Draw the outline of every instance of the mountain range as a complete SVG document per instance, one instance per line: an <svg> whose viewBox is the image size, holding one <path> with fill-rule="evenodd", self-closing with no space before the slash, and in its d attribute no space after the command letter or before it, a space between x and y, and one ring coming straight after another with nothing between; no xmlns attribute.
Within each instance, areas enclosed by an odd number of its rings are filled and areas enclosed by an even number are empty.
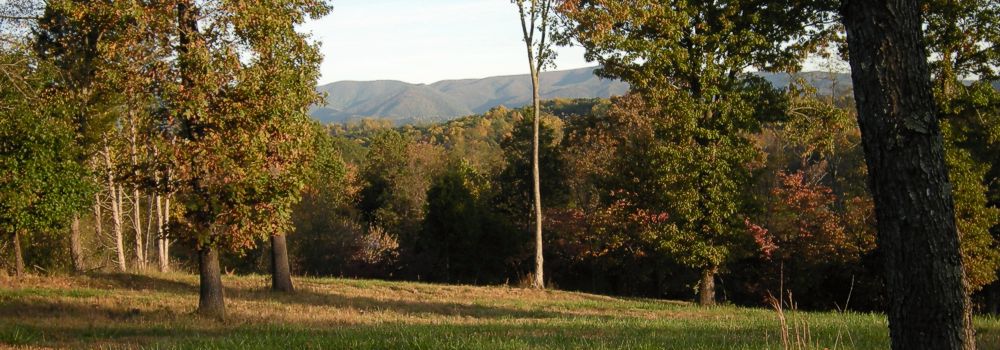
<svg viewBox="0 0 1000 350"><path fill-rule="evenodd" d="M532 93L530 77L526 74L477 79L447 80L429 84L414 84L393 80L370 81L342 81L320 86L318 90L326 94L326 105L314 107L309 113L316 119L324 123L349 121L366 118L388 119L397 124L407 124L447 120L463 116L483 113L494 107L502 105L513 109L530 104ZM603 79L594 74L595 67L541 73L542 99L567 98L603 98L625 94L629 87L625 82ZM835 89L838 94L850 92L850 78L848 74L830 74L823 72L805 72L798 75L814 86L819 93L828 94ZM791 78L787 73L756 73L779 88L786 87Z"/></svg>

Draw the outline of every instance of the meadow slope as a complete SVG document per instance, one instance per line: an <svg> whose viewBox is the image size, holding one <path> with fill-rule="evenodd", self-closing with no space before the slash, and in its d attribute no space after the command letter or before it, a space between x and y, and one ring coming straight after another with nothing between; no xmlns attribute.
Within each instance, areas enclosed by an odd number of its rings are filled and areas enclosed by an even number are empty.
<svg viewBox="0 0 1000 350"><path fill-rule="evenodd" d="M296 278L297 293L289 296L268 292L268 276L225 276L228 317L224 322L192 315L197 303L197 276L181 274L151 275L102 274L77 277L29 277L20 281L3 280L0 289L0 346L39 348L204 348L227 349L275 348L428 349L781 349L781 326L777 313L770 309L724 306L705 308L683 302L617 298L561 291L540 291L503 287L477 287L346 279ZM785 315L790 337L806 339L811 349L877 349L888 347L886 321L880 314L790 312ZM977 319L980 349L1000 349L1000 322L995 318Z"/></svg>

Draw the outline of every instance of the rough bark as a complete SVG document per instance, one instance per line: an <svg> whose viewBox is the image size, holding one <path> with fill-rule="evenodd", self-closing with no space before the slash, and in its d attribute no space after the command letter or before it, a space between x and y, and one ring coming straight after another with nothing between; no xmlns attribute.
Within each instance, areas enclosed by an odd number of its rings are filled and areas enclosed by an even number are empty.
<svg viewBox="0 0 1000 350"><path fill-rule="evenodd" d="M198 314L221 319L225 317L225 310L223 288L221 277L221 271L219 263L218 252L214 247L205 246L199 249L199 265L200 287Z"/></svg>
<svg viewBox="0 0 1000 350"><path fill-rule="evenodd" d="M24 274L24 262L21 244L20 239L20 231L15 229L12 239L14 253L15 263L15 277L22 277Z"/></svg>
<svg viewBox="0 0 1000 350"><path fill-rule="evenodd" d="M888 298L888 316L892 349L972 349L975 343L970 324L964 316L967 305L952 196L945 162L941 135L921 26L918 0L891 0L863 1L844 1L841 10L847 34L858 115L876 212L879 248L883 256Z"/></svg>
<svg viewBox="0 0 1000 350"><path fill-rule="evenodd" d="M715 279L718 269L717 267L709 267L702 271L701 279L699 285L699 304L703 306L708 306L715 305L716 296L715 289Z"/></svg>
<svg viewBox="0 0 1000 350"><path fill-rule="evenodd" d="M85 271L83 256L82 242L80 228L80 217L75 213L71 223L70 248L73 267L75 273L81 273Z"/></svg>
<svg viewBox="0 0 1000 350"><path fill-rule="evenodd" d="M291 280L286 240L286 236L282 234L271 235L271 261L272 283L272 290L279 292L293 292L294 288Z"/></svg>

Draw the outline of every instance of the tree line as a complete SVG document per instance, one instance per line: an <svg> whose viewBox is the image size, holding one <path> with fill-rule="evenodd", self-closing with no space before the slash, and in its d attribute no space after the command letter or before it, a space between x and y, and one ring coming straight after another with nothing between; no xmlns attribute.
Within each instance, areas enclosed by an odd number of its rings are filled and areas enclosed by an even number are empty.
<svg viewBox="0 0 1000 350"><path fill-rule="evenodd" d="M395 128L375 120L324 127L308 120L308 108L323 100L314 90L321 59L317 44L294 27L331 11L326 2L54 1L5 3L3 10L0 171L0 223L17 275L29 264L41 268L144 270L155 260L161 272L177 266L200 271L202 313L223 317L222 268L246 272L271 271L274 290L292 291L290 273L409 279L458 283L509 283L635 295L755 304L790 293L806 307L887 310L894 347L959 348L971 343L970 296L985 309L997 309L998 224L1000 196L997 105L997 3L989 1L645 1L516 1L533 76L548 66L552 43L581 45L602 76L630 83L630 94L608 100L540 101L522 109L497 108L485 114L432 125ZM822 92L795 78L808 58L850 62L854 90ZM789 73L792 83L780 90L753 74L753 70Z"/></svg>

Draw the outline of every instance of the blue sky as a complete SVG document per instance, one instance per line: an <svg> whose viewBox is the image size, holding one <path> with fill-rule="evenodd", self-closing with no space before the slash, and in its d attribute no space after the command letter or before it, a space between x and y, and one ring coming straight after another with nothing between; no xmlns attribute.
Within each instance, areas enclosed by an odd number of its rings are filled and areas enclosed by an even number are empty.
<svg viewBox="0 0 1000 350"><path fill-rule="evenodd" d="M387 79L418 83L428 83L448 79L477 78L500 75L525 74L528 69L525 49L521 40L520 24L515 7L509 0L331 0L335 10L325 18L305 24L302 29L313 34L321 42L325 58L322 68L321 84L344 80L370 80ZM579 48L560 48L556 69L569 69L590 66L583 58L583 50Z"/></svg>

